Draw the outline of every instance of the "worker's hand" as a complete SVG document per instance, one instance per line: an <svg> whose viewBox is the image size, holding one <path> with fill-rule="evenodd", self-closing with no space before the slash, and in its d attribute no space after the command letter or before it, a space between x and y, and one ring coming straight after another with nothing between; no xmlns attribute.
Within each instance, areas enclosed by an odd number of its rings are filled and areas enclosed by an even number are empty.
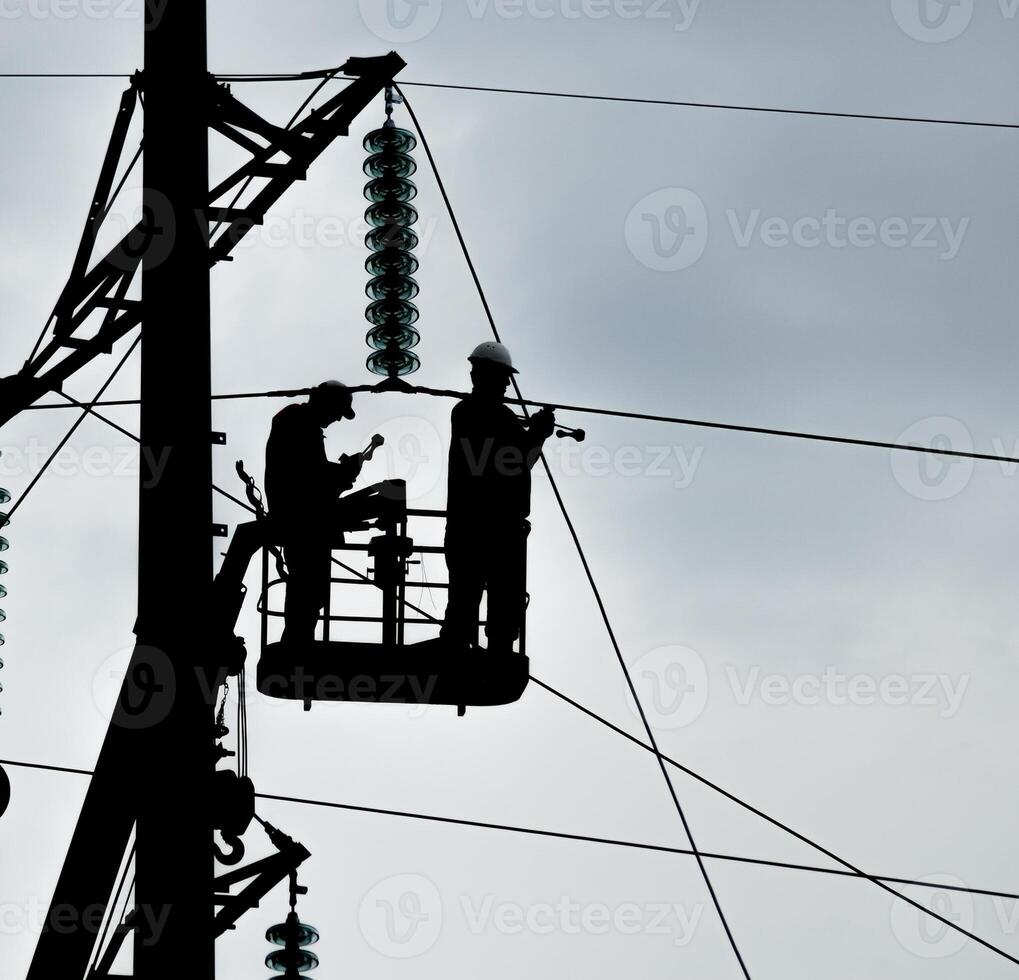
<svg viewBox="0 0 1019 980"><path fill-rule="evenodd" d="M360 473L364 463L364 457L360 452L351 456L343 453L340 458L340 462L346 467L352 480L357 477Z"/></svg>
<svg viewBox="0 0 1019 980"><path fill-rule="evenodd" d="M555 414L553 408L549 407L540 410L531 418L530 431L543 440L552 435L555 427Z"/></svg>

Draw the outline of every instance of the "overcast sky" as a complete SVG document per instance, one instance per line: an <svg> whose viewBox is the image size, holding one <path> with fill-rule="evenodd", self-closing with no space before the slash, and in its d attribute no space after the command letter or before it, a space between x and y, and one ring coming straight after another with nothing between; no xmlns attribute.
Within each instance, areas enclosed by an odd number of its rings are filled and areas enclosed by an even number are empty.
<svg viewBox="0 0 1019 980"><path fill-rule="evenodd" d="M1009 130L747 113L410 88L527 396L553 401L1019 455L1015 400L1019 143ZM590 433L585 445L554 441L549 454L663 751L872 872L1015 892L1017 574L1016 466L892 457L885 451L563 414ZM995 121L1017 120L1019 9L1012 0L784 0L363 0L359 3L217 1L210 12L210 65L215 72L298 71L398 49L410 80L793 108ZM737 978L740 972L691 858L268 802L258 811L310 848L301 914L322 931L318 977L617 976ZM687 842L653 757L534 686L516 706L470 711L339 705L299 706L250 697L251 772L259 791L683 847ZM136 461L129 441L89 419L9 527L0 757L91 769L130 648L135 599ZM307 386L329 376L365 383L362 135L383 118L376 103L213 277L214 388L219 392ZM1 374L21 365L68 272L124 80L0 79ZM934 924L865 881L710 862L718 894L754 978L1005 978L1016 966ZM635 734L642 734L577 558L544 479L536 479L531 550L529 644L533 673ZM23 977L86 785L84 778L12 769L13 805L0 823L0 978ZM142 62L141 0L0 0L3 72L130 72ZM421 370L412 380L444 388L467 384L465 355L489 329L423 156L419 154ZM356 420L328 431L329 452L355 451L376 431L388 441L363 478L407 477L416 505L442 507L449 402L362 395ZM814 853L677 773L675 782L700 847L715 852L832 866ZM239 493L232 462L242 458L260 479L264 438L279 401L216 402L215 424L230 441L214 451L218 482ZM0 483L17 496L74 417L62 411L23 414L0 433ZM1019 956L1019 904L918 889L909 893ZM223 980L263 975L264 929L287 912L279 889L218 945ZM283 123L309 85L235 85L254 108ZM131 179L104 242L137 211L140 181ZM105 360L67 385L77 397L91 396L112 365ZM189 556L167 554L178 570L180 616L189 617ZM241 620L255 663L258 624L250 606ZM137 392L134 360L110 393ZM243 514L217 498L216 519L234 525ZM235 159L214 141L214 177ZM109 413L134 429L135 411ZM267 852L255 829L249 855Z"/></svg>

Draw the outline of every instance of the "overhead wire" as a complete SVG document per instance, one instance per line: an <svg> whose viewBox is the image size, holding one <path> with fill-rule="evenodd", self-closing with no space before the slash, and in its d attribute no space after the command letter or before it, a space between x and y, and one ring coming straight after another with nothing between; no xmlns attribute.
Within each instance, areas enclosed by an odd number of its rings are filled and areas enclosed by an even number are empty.
<svg viewBox="0 0 1019 980"><path fill-rule="evenodd" d="M1019 129L1019 123L999 121L823 110L684 100L507 87L403 80L403 86L447 90L637 105L658 106L841 119L941 125L996 129ZM214 73L217 80L234 83L304 81L329 76L349 80L352 76L339 75L339 68L297 73ZM16 72L0 74L0 78L14 79L21 78L131 78L133 73L104 73Z"/></svg>
<svg viewBox="0 0 1019 980"><path fill-rule="evenodd" d="M719 902L690 830L685 814L666 767L666 760L659 748L621 650L606 608L575 526L569 514L553 473L543 452L540 458L551 488L575 546L607 633L650 743L643 746L655 755L680 817L708 889L731 946L745 976L750 979L744 959ZM498 342L501 338L478 275L426 139L410 104L405 100L406 107L417 129L454 229L470 271L494 336ZM943 916L923 906L885 884L877 882L885 890L933 918L973 939L986 948L1019 965L1019 959ZM510 377L520 404L524 401L515 377ZM862 875L866 875L836 856L828 855Z"/></svg>
<svg viewBox="0 0 1019 980"><path fill-rule="evenodd" d="M888 449L930 453L940 455L1014 463L1019 461L1012 457L906 445L893 443L750 426L736 425L673 417L572 406L558 405L559 409L619 417L745 432ZM669 100L634 99L619 97L591 96L574 93L551 92L511 89L500 89L476 86L441 85L437 83L422 83L404 82L403 85L417 85L424 87L447 88L506 93L510 94L547 96L559 98L594 99L602 101L633 102L648 104L671 105L718 109L733 109L743 111L772 112L805 115L830 116L844 118L867 119L907 122L936 123L954 125L983 126L1001 128L1019 128L1019 124L1015 124L936 119L915 117L881 116L851 113L839 113L746 106L739 106L702 103L680 102ZM645 744L579 704L535 678L539 685L589 715L640 745L646 750L655 754L672 792L681 817L683 813L664 766L666 761L703 782L785 830L824 852L830 857L846 866L850 871L840 871L802 867L801 870L816 870L828 873L863 877L880 884L882 880L906 884L926 884L905 879L878 878L860 871L837 856L829 852L716 786L680 764L662 755L654 741L653 735L645 715L643 719L652 745ZM618 646L609 620L578 536L560 495L547 462L543 457L543 462L554 492L576 546L618 657L622 664L636 702L640 708L640 703ZM92 401L86 405L64 395L73 404L85 410L23 494L11 512L17 508L59 451L70 437L87 414L91 414L127 435L132 435L115 423L94 411L94 406L100 403L100 398L137 344L137 339ZM496 326L463 238L457 225L457 234L470 268L494 333L498 337ZM377 811L370 808L360 808L342 804L327 804L320 801L311 801L258 794L267 799L278 799L335 806L350 809L365 809L369 812L388 812L401 816L416 816L395 811ZM456 220L444 190L438 172L416 118L414 120L422 139L454 224ZM731 942L745 974L749 977L739 951L735 944L714 893L709 879L704 875ZM730 856L706 854L698 851L691 835L693 850L686 852L698 858L702 856L727 860L744 860ZM961 928L964 934L1015 962L1019 962L1003 951ZM243 397L255 397L279 393L252 393L248 394L215 396L220 398ZM117 188L119 192L138 157L137 153ZM490 826L502 829L514 829L494 825L478 824L468 821L448 821L479 826ZM85 770L71 770L60 767L38 767L57 770L87 774ZM63 75L62 77L120 77L111 75ZM520 398L520 404L542 407L550 403L527 402ZM215 489L242 506L247 506L216 486ZM892 889L886 889L905 902L911 901ZM131 404L130 399L106 404ZM56 77L40 75L24 75L19 77ZM33 408L51 408L64 406L48 405ZM930 910L918 905L921 911L932 914ZM527 833L544 833L539 831L523 830ZM956 929L954 924L946 920L941 920ZM408 110L413 118L413 111L408 103ZM422 819L448 819L444 818L422 817ZM798 867L779 863L777 866ZM335 69L329 77L335 77ZM982 892L986 894L1002 894L1000 893ZM1 77L15 77L10 74ZM323 78L323 84L330 79ZM301 76L306 78L311 76L306 74ZM554 835L571 837L574 835ZM685 816L683 822L686 827ZM634 844L629 846L643 846Z"/></svg>
<svg viewBox="0 0 1019 980"><path fill-rule="evenodd" d="M1019 457L998 454L920 445L805 431L720 422L700 419L517 398L507 399L507 404L538 408L553 408L560 411L658 423L835 444L939 456L1014 464L1019 464ZM309 394L310 388L297 389L239 392L212 395L214 400L229 400L294 397ZM97 402L96 407L124 407L139 405L138 399L117 399ZM464 393L411 386L414 393L432 394L447 397L462 397ZM64 409L71 406L52 403L29 406L27 410L43 410ZM374 386L355 386L351 389L356 392L372 392Z"/></svg>
<svg viewBox="0 0 1019 980"><path fill-rule="evenodd" d="M596 582L548 461L543 452L540 457L548 480L573 540L631 695L636 705L649 742L653 748L660 770L696 859L700 873L745 980L751 980L749 969L720 901L705 863L698 850L691 826L665 764L618 642ZM455 233L496 341L502 341L487 298L434 157L417 115L399 85L394 85L402 99L420 138ZM512 384L519 400L524 400L515 376L511 375Z"/></svg>
<svg viewBox="0 0 1019 980"><path fill-rule="evenodd" d="M256 798L270 801L410 819L427 822L602 845L692 857L694 852L690 849L630 840L603 837L437 815L344 803L319 799L267 793L256 793ZM707 859L779 870L793 871L837 877L867 879L871 877L848 870L713 852L701 852ZM1019 893L988 889L959 884L944 883L889 876L877 876L880 880L908 886L939 891L949 891L983 897L1019 900ZM92 771L88 770L5 759L0 759L0 765L92 777ZM257 822L264 824L264 820L256 814Z"/></svg>
<svg viewBox="0 0 1019 980"><path fill-rule="evenodd" d="M60 452L80 425L91 413L87 410L96 402L112 383L119 372L140 342L140 334L132 342L130 346L98 391L96 395L87 405L48 457L42 464L25 489L20 494L7 514L8 521L12 518Z"/></svg>

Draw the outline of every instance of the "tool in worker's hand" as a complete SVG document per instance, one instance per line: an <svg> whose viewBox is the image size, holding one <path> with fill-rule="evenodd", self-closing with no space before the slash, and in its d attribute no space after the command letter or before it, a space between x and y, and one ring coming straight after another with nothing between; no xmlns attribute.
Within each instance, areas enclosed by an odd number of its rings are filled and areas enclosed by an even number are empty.
<svg viewBox="0 0 1019 980"><path fill-rule="evenodd" d="M565 426L555 423L555 434L557 438L571 438L578 442L583 442L586 438L586 431L582 429ZM516 416L520 421L526 424L533 420L533 416L526 417Z"/></svg>
<svg viewBox="0 0 1019 980"><path fill-rule="evenodd" d="M555 434L557 438L571 438L578 442L584 441L586 437L586 432L584 429L558 426L557 424Z"/></svg>
<svg viewBox="0 0 1019 980"><path fill-rule="evenodd" d="M380 434L375 434L372 437L367 448L357 455L365 462L369 461L372 457L377 449L384 445L385 441L384 437ZM341 461L346 461L352 458L344 454L341 457Z"/></svg>
<svg viewBox="0 0 1019 980"><path fill-rule="evenodd" d="M360 454L365 461L370 460L377 449L384 445L385 441L384 437L380 434L376 434L372 436L368 447Z"/></svg>

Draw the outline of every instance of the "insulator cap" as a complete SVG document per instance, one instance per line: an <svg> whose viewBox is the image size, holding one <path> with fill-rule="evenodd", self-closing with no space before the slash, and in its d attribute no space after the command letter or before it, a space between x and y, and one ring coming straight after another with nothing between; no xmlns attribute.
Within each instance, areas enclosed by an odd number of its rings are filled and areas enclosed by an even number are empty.
<svg viewBox="0 0 1019 980"><path fill-rule="evenodd" d="M403 325L409 325L415 323L419 317L419 312L414 304L404 300L386 299L373 301L366 309L366 317L370 323L378 325L395 323Z"/></svg>
<svg viewBox="0 0 1019 980"><path fill-rule="evenodd" d="M405 178L393 175L385 175L369 181L364 190L364 196L371 202L381 202L387 200L409 201L417 196L417 188L413 183Z"/></svg>
<svg viewBox="0 0 1019 980"><path fill-rule="evenodd" d="M370 280L366 287L366 294L373 299L385 299L390 298L402 300L410 300L417 296L419 291L418 285L414 279L408 276L397 273L385 273Z"/></svg>
<svg viewBox="0 0 1019 980"><path fill-rule="evenodd" d="M389 350L373 352L367 359L366 364L368 370L375 374L387 377L402 376L413 373L420 367L420 362L417 356L410 351L402 350L389 351Z"/></svg>
<svg viewBox="0 0 1019 980"><path fill-rule="evenodd" d="M364 173L370 177L380 177L387 174L406 178L416 173L417 168L415 160L408 155L391 151L368 156L363 166Z"/></svg>
<svg viewBox="0 0 1019 980"><path fill-rule="evenodd" d="M401 201L387 200L370 205L365 212L365 218L368 223L376 228L392 225L409 226L415 224L418 219L418 213L412 205Z"/></svg>
<svg viewBox="0 0 1019 980"><path fill-rule="evenodd" d="M366 235L365 244L374 251L379 251L390 248L410 251L417 247L419 240L415 232L411 229L394 223L389 225L372 228Z"/></svg>
<svg viewBox="0 0 1019 980"><path fill-rule="evenodd" d="M287 921L271 926L266 932L265 937L268 942L278 946L285 946L289 942L301 947L313 944L319 941L320 935L315 927L299 921L296 912L288 914Z"/></svg>
<svg viewBox="0 0 1019 980"><path fill-rule="evenodd" d="M306 973L316 968L319 964L319 959L315 954L306 950L296 949L284 949L271 952L265 959L265 965L278 973L285 973L291 970L301 973Z"/></svg>
<svg viewBox="0 0 1019 980"><path fill-rule="evenodd" d="M420 340L420 336L417 330L413 327L396 323L388 323L374 327L367 332L366 337L367 344L377 350L391 350L406 351L416 346Z"/></svg>
<svg viewBox="0 0 1019 980"><path fill-rule="evenodd" d="M417 141L414 135L410 131L394 126L390 126L373 130L366 135L363 142L364 149L370 153L379 153L388 149L403 153L413 151L417 145Z"/></svg>
<svg viewBox="0 0 1019 980"><path fill-rule="evenodd" d="M365 265L366 271L373 276L379 276L387 274L396 274L409 276L416 272L419 266L418 261L412 253L398 248L384 248L380 251L374 252L367 258Z"/></svg>

